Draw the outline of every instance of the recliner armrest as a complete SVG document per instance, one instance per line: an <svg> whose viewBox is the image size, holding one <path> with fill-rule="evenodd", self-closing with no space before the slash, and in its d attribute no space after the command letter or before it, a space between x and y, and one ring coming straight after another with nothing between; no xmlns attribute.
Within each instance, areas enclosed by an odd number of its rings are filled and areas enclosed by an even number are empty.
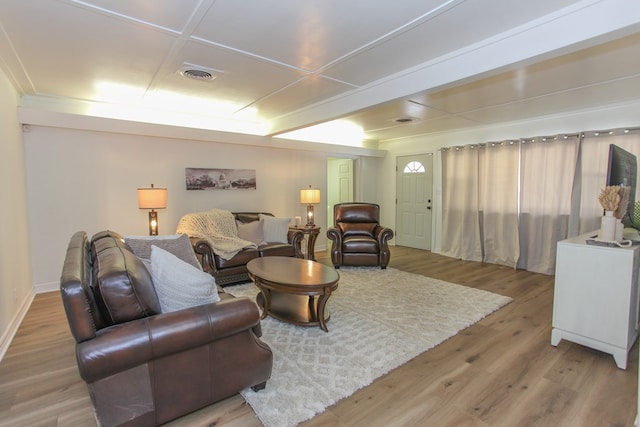
<svg viewBox="0 0 640 427"><path fill-rule="evenodd" d="M342 243L342 235L341 231L337 228L336 227L332 227L327 230L326 234L329 239L334 241L339 247Z"/></svg>
<svg viewBox="0 0 640 427"><path fill-rule="evenodd" d="M383 244L394 237L394 233L392 229L382 226L379 225L375 227L374 231L374 235L378 241L378 242L381 246Z"/></svg>
<svg viewBox="0 0 640 427"><path fill-rule="evenodd" d="M237 333L252 329L255 335L260 337L259 314L256 304L247 298L232 298L220 300L216 303L202 305L174 312L160 314L109 327L101 330L95 338L78 344L76 352L80 374L85 381L92 382L159 358L200 346Z"/></svg>

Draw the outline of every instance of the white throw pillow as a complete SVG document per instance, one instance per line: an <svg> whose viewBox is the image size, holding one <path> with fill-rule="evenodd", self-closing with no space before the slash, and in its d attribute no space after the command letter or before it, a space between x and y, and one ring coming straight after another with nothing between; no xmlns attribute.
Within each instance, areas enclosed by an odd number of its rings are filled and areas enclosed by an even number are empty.
<svg viewBox="0 0 640 427"><path fill-rule="evenodd" d="M156 246L151 247L151 274L154 285L163 313L180 310L186 308L216 302L220 300L214 278L209 274L204 272L181 260L172 254Z"/></svg>
<svg viewBox="0 0 640 427"><path fill-rule="evenodd" d="M148 261L151 257L151 247L156 246L165 250L176 256L182 260L201 270L203 270L196 256L189 237L185 234L179 234L175 235L147 236L123 236L125 242L138 258Z"/></svg>
<svg viewBox="0 0 640 427"><path fill-rule="evenodd" d="M288 243L287 235L291 218L277 218L260 214L259 217L262 224L263 237L265 242L274 243Z"/></svg>

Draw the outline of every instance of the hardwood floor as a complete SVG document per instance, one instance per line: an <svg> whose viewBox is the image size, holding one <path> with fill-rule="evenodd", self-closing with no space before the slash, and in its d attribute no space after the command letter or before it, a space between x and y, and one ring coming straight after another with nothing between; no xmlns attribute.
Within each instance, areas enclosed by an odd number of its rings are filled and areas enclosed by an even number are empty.
<svg viewBox="0 0 640 427"><path fill-rule="evenodd" d="M638 343L632 349L627 371L617 369L612 356L564 341L557 348L550 345L553 296L553 277L488 264L460 261L423 251L400 247L392 247L391 267L509 296L515 299L512 303L333 406L303 425L314 426L633 426L637 405ZM73 344L58 293L54 292L37 296L0 366L0 426L95 426L89 394L77 371ZM205 426L248 427L261 426L250 407L237 395L168 424L172 426ZM316 253L319 262L329 264L327 253Z"/></svg>

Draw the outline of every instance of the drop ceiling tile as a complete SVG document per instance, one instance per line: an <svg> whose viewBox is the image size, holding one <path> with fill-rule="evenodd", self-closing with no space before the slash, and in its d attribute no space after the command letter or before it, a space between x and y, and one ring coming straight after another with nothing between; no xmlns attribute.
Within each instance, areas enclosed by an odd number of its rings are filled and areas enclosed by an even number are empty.
<svg viewBox="0 0 640 427"><path fill-rule="evenodd" d="M383 141L387 140L405 138L415 136L424 135L432 133L449 131L454 130L478 126L477 122L462 117L452 116L442 116L437 118L411 123L396 127L378 130L366 133L367 138L371 140Z"/></svg>
<svg viewBox="0 0 640 427"><path fill-rule="evenodd" d="M570 54L551 59L443 90L425 93L411 99L415 102L443 110L453 114L460 114L493 106L551 94L568 90L572 88L587 86L640 74L640 33L631 36L586 49Z"/></svg>
<svg viewBox="0 0 640 427"><path fill-rule="evenodd" d="M394 121L397 119L410 118L415 122L440 117L447 113L426 106L403 100L399 100L370 108L352 115L345 117L345 119L359 124L367 132L381 128L396 127L400 125Z"/></svg>
<svg viewBox="0 0 640 427"><path fill-rule="evenodd" d="M124 1L102 0L79 1L70 0L82 7L92 6L106 13L110 13L121 15L125 18L134 19L176 31L180 31L184 28L191 18L196 9L201 2L200 0L155 0L151 1L145 0L130 0Z"/></svg>
<svg viewBox="0 0 640 427"><path fill-rule="evenodd" d="M101 82L118 82L144 91L174 41L174 37L150 28L119 20L105 19L102 15L90 12L84 9L56 2L51 4L32 0L23 0L19 9L8 8L1 13L2 25L10 36L10 40L37 93L54 94L58 96L85 99L90 99L99 95L95 86ZM139 44L130 42L144 40L144 49L140 49ZM30 31L22 31L26 27Z"/></svg>
<svg viewBox="0 0 640 427"><path fill-rule="evenodd" d="M463 117L483 123L495 123L522 120L550 115L554 115L576 111L576 107L583 109L595 108L600 106L631 102L636 102L640 97L640 75L634 77L555 93L550 95L528 99L521 101L465 113Z"/></svg>
<svg viewBox="0 0 640 427"><path fill-rule="evenodd" d="M352 87L336 81L318 76L314 75L305 78L295 83L295 84L258 101L254 106L259 110L261 116L268 118L274 118L288 113L302 107L310 102L315 103L347 91L352 89Z"/></svg>
<svg viewBox="0 0 640 427"><path fill-rule="evenodd" d="M414 27L395 37L385 40L376 46L338 63L324 73L337 79L354 83L358 85L364 85L409 68L414 67L516 27L566 5L576 3L576 0L547 0L531 2L506 2L502 0L468 0L443 13L433 16Z"/></svg>
<svg viewBox="0 0 640 427"><path fill-rule="evenodd" d="M294 83L306 75L302 72L230 50L189 41L171 67L167 67L164 74L157 79L154 89L181 92L191 96L210 97L220 101L227 100L241 106L246 106L268 95ZM213 81L196 81L180 76L178 72L184 62L220 71Z"/></svg>
<svg viewBox="0 0 640 427"><path fill-rule="evenodd" d="M206 15L194 33L197 37L307 70L315 70L386 35L446 1L442 0L403 0L402 4L387 2L363 0L344 1L340 0L307 1L293 0L281 0L276 4L265 1L237 0L217 0Z"/></svg>

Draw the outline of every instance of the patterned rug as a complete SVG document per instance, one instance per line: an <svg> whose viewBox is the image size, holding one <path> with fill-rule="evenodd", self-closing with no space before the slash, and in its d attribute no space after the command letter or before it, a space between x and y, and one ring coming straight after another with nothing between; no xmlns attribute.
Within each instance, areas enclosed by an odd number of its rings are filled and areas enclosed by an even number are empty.
<svg viewBox="0 0 640 427"><path fill-rule="evenodd" d="M511 298L390 268L383 270L375 268L341 267L338 290L332 294L327 305L332 317L327 324L329 334L316 327L302 327L287 324L269 317L262 321L263 339L273 349L274 357L272 376L264 390L257 392L247 389L241 393L265 427L290 427L309 419L388 372L435 346L510 302ZM254 298L258 289L251 283L224 288L229 294Z"/></svg>

